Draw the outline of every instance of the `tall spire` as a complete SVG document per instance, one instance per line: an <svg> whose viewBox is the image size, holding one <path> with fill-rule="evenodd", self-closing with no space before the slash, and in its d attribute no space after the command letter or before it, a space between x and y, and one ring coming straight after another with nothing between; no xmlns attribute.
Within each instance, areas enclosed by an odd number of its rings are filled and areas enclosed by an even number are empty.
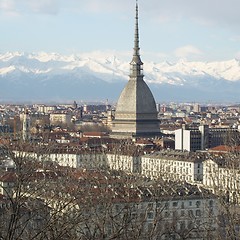
<svg viewBox="0 0 240 240"><path fill-rule="evenodd" d="M136 0L136 9L135 24L135 31L134 46L134 55L139 55L139 49L140 51L139 44L139 35L138 20L138 1Z"/></svg>
<svg viewBox="0 0 240 240"><path fill-rule="evenodd" d="M133 56L132 60L130 64L131 66L130 73L130 77L135 79L139 79L139 77L143 78L142 70L142 66L143 64L141 60L139 50L140 50L139 43L139 35L138 18L138 0L136 0L136 8L135 25L135 30L134 41Z"/></svg>

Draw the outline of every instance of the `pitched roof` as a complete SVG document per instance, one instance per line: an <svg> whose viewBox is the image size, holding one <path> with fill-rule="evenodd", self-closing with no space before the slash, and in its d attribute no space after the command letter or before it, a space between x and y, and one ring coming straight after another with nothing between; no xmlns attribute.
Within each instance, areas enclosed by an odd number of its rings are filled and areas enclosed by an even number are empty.
<svg viewBox="0 0 240 240"><path fill-rule="evenodd" d="M224 145L220 145L218 146L217 146L213 148L209 149L209 152L227 152L236 151L240 151L240 146L230 146Z"/></svg>

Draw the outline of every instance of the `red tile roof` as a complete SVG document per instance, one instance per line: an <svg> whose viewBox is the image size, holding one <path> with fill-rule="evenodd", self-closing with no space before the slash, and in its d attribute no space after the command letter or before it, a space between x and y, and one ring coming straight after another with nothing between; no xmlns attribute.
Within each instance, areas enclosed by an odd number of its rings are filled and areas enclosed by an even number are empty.
<svg viewBox="0 0 240 240"><path fill-rule="evenodd" d="M209 152L227 152L236 151L240 151L240 146L230 146L224 145L220 145L218 146L217 146L213 148L209 149Z"/></svg>
<svg viewBox="0 0 240 240"><path fill-rule="evenodd" d="M12 172L8 172L0 176L0 182L14 182L17 180L17 176L16 173Z"/></svg>

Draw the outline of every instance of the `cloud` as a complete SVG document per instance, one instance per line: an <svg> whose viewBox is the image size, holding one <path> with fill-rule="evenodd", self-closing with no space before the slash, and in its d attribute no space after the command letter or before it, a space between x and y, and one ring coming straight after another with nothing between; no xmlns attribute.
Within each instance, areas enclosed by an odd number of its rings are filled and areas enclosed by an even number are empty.
<svg viewBox="0 0 240 240"><path fill-rule="evenodd" d="M1 0L0 3L0 13L3 13L8 16L14 16L18 15L17 11L16 10L16 5L15 0Z"/></svg>
<svg viewBox="0 0 240 240"><path fill-rule="evenodd" d="M159 52L155 51L157 52L143 51L145 50L141 51L143 56L143 60L155 61L165 60L169 55L165 53L161 52Z"/></svg>
<svg viewBox="0 0 240 240"><path fill-rule="evenodd" d="M230 40L232 42L240 42L240 36L233 36L235 37L230 37L229 41Z"/></svg>
<svg viewBox="0 0 240 240"><path fill-rule="evenodd" d="M186 45L188 46L184 46L179 48L174 51L175 56L179 58L187 58L192 56L201 55L203 54L199 49L191 45Z"/></svg>
<svg viewBox="0 0 240 240"><path fill-rule="evenodd" d="M3 11L13 11L13 10L15 6L15 4L13 0L2 0L0 3L0 9Z"/></svg>
<svg viewBox="0 0 240 240"><path fill-rule="evenodd" d="M60 1L56 0L1 0L0 5L0 11L5 14L8 15L13 13L17 15L25 14L26 12L30 13L45 14L56 14L59 12L60 8Z"/></svg>
<svg viewBox="0 0 240 240"><path fill-rule="evenodd" d="M147 2L140 1L141 7L149 16L157 17L155 16L161 16L161 19L174 20L185 19L192 20L204 25L208 24L211 25L215 24L226 25L232 25L239 26L240 16L239 12L240 6L240 1L238 0L202 0L203 1L183 0L179 1L173 0L164 1L162 0L150 0Z"/></svg>
<svg viewBox="0 0 240 240"><path fill-rule="evenodd" d="M203 1L185 0L178 1L174 0L150 0L146 1L142 0L139 0L139 7L140 15L144 15L144 19L149 19L158 23L162 23L171 21L176 22L183 20L188 21L192 21L198 24L206 26L217 26L227 28L239 28L240 16L239 12L240 6L240 0L201 0ZM80 0L68 0L79 10L80 10L104 13L107 12L114 12L131 16L134 10L135 1L123 0Z"/></svg>
<svg viewBox="0 0 240 240"><path fill-rule="evenodd" d="M80 55L85 58L104 58L106 59L110 57L116 56L121 59L123 60L127 60L127 61L131 58L132 54L132 52L130 51L124 51L108 50L103 51L99 50L95 50L97 51L86 52L82 52Z"/></svg>
<svg viewBox="0 0 240 240"><path fill-rule="evenodd" d="M64 4L66 5L74 11L84 11L101 13L110 12L124 12L132 10L130 7L130 6L134 6L134 2L135 1L131 2L128 0L120 0L122 1L116 0L72 0L68 0L68 4Z"/></svg>
<svg viewBox="0 0 240 240"><path fill-rule="evenodd" d="M29 9L37 13L52 14L57 14L59 12L60 8L59 1L55 0L40 0L36 1L28 0L24 0L27 2L25 3L29 8Z"/></svg>
<svg viewBox="0 0 240 240"><path fill-rule="evenodd" d="M146 15L147 17L159 22L170 21L178 21L182 19L191 20L195 21L201 24L216 24L230 26L239 26L240 18L239 10L240 8L240 0L203 0L201 1L185 0L178 1L174 0L149 0L147 1L139 0L139 5L140 13ZM69 9L72 11L88 11L105 13L103 12L113 12L132 13L135 1L123 0L66 0L0 0L0 10L4 12L14 12L12 11L21 12L28 11L40 14L55 14L62 10Z"/></svg>
<svg viewBox="0 0 240 240"><path fill-rule="evenodd" d="M173 0L149 0L147 1L139 0L139 10L141 15L145 15L147 18L152 19L157 22L161 23L169 21L180 21L181 19L192 20L199 23L203 25L224 24L231 24L233 23L237 25L240 20L240 14L237 12L240 7L240 0L210 0L212 1L206 0L199 1L187 0L183 0L179 1ZM128 14L133 13L134 9L135 1L123 0L80 0L68 0L68 3L63 5L69 5L76 6L74 10L83 11L98 12L102 13L109 12L113 12Z"/></svg>
<svg viewBox="0 0 240 240"><path fill-rule="evenodd" d="M97 0L66 0L68 1L62 0L0 0L0 10L6 14L10 12L16 12L20 14L30 13L41 14L56 14L66 9L73 12L79 11L78 12L84 11L93 12L102 12L100 13L119 11L126 12L126 8L128 11L133 10L129 8L130 4L127 0L120 1L118 0L105 0L101 1ZM134 3L130 5L134 6Z"/></svg>

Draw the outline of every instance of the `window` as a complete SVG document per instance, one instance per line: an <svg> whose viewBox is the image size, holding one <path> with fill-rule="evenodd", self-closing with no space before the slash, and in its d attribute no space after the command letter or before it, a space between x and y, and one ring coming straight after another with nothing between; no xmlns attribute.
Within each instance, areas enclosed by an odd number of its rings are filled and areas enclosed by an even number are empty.
<svg viewBox="0 0 240 240"><path fill-rule="evenodd" d="M209 214L211 217L214 213L213 208L211 206L209 209Z"/></svg>
<svg viewBox="0 0 240 240"><path fill-rule="evenodd" d="M169 228L169 223L167 221L164 226L167 231ZM166 239L167 239L167 238L166 237Z"/></svg>
<svg viewBox="0 0 240 240"><path fill-rule="evenodd" d="M196 216L200 217L201 215L201 211L200 210L196 210Z"/></svg>
<svg viewBox="0 0 240 240"><path fill-rule="evenodd" d="M199 208L201 204L201 202L200 201L196 201L196 207Z"/></svg>
<svg viewBox="0 0 240 240"><path fill-rule="evenodd" d="M137 214L138 213L134 212L132 214L132 219L136 219L137 218Z"/></svg>
<svg viewBox="0 0 240 240"><path fill-rule="evenodd" d="M212 207L213 207L213 200L210 200L209 202L209 206Z"/></svg>
<svg viewBox="0 0 240 240"><path fill-rule="evenodd" d="M153 212L148 212L147 215L148 220L149 219L153 219Z"/></svg>
<svg viewBox="0 0 240 240"><path fill-rule="evenodd" d="M175 207L179 206L178 205L178 202L173 202L172 206Z"/></svg>
<svg viewBox="0 0 240 240"><path fill-rule="evenodd" d="M152 223L148 223L148 230L149 232L152 231L153 225Z"/></svg>
<svg viewBox="0 0 240 240"><path fill-rule="evenodd" d="M153 203L148 203L148 208L153 208Z"/></svg>
<svg viewBox="0 0 240 240"><path fill-rule="evenodd" d="M210 225L214 224L214 220L213 219L209 219L209 223Z"/></svg>
<svg viewBox="0 0 240 240"><path fill-rule="evenodd" d="M185 222L180 222L180 230L184 230L186 227L185 226Z"/></svg>
<svg viewBox="0 0 240 240"><path fill-rule="evenodd" d="M193 217L193 212L194 211L190 210L188 212L189 217Z"/></svg>
<svg viewBox="0 0 240 240"><path fill-rule="evenodd" d="M168 211L167 210L164 214L165 217L169 217L170 215Z"/></svg>
<svg viewBox="0 0 240 240"><path fill-rule="evenodd" d="M196 220L196 224L198 227L201 223L201 221L200 220Z"/></svg>
<svg viewBox="0 0 240 240"><path fill-rule="evenodd" d="M189 221L188 224L188 229L192 229L194 226L192 221Z"/></svg>
<svg viewBox="0 0 240 240"><path fill-rule="evenodd" d="M176 211L173 212L173 217L174 219L178 218L178 212Z"/></svg>
<svg viewBox="0 0 240 240"><path fill-rule="evenodd" d="M158 201L156 205L158 209L159 208L161 207L161 203L159 202Z"/></svg>

